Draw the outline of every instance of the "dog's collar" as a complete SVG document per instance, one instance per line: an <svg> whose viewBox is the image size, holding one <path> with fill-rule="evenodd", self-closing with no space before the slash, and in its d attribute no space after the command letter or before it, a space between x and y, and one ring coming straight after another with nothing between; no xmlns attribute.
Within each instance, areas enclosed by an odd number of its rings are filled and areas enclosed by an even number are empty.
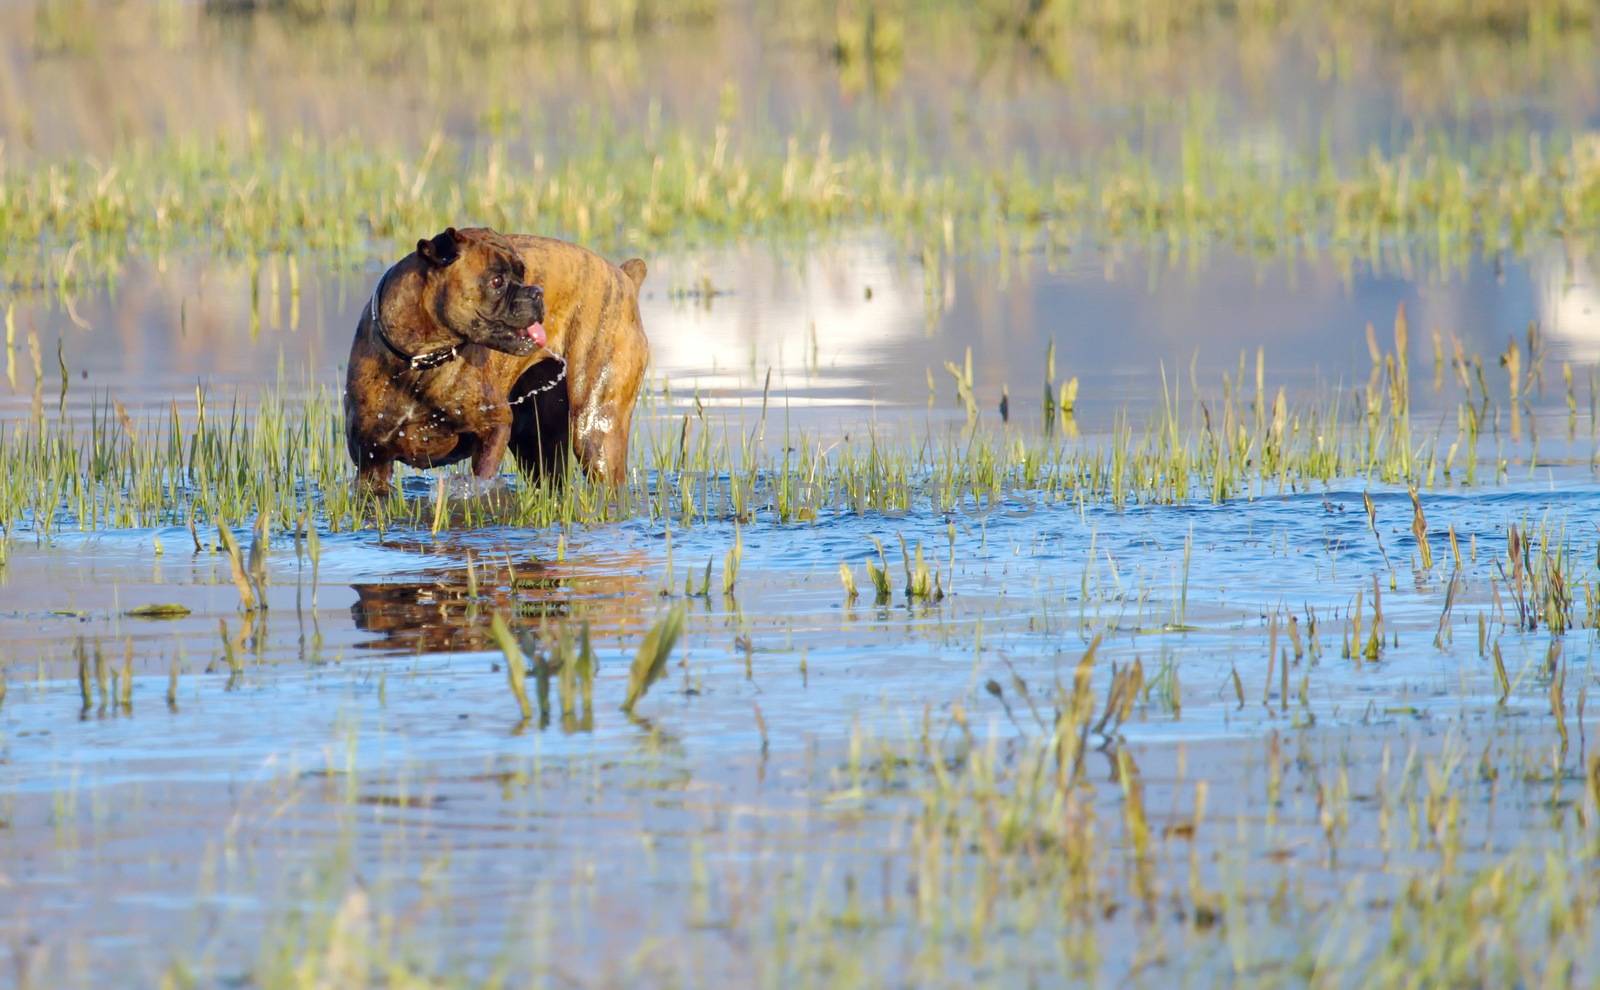
<svg viewBox="0 0 1600 990"><path fill-rule="evenodd" d="M396 357L407 364L411 370L424 371L439 367L456 359L459 355L460 344L415 355L410 355L401 350L390 340L380 314L382 294L392 267L381 276L369 303L369 316L380 342Z"/></svg>

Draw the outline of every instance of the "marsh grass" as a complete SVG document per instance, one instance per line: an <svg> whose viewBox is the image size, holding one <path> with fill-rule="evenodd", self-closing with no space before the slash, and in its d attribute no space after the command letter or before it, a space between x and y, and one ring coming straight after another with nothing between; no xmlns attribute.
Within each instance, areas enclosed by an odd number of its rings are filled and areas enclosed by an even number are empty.
<svg viewBox="0 0 1600 990"><path fill-rule="evenodd" d="M490 630L503 655L503 660L506 666L508 686L517 704L524 722L529 721L533 715L533 709L528 696L526 685L526 672L527 662L522 650L503 615L497 612L491 619Z"/></svg>
<svg viewBox="0 0 1600 990"><path fill-rule="evenodd" d="M1439 662L1495 674L1500 705L1467 691L1462 714L1419 719L1407 697L1379 697L1396 719L1310 732L1308 695L1340 667L1394 675L1399 631L1416 652L1417 596L1447 592L1403 542L1448 514L1424 483L1371 490L1342 526L1356 542L1386 536L1392 558L1340 579L1361 597L1320 632L1315 612L1272 608L1250 649L1230 649L1232 669L1195 663L1168 618L1215 633L1214 614L1191 620L1186 597L1195 530L1169 529L1173 598L1148 609L1160 654L1129 655L1141 638L1108 612L1067 633L1072 651L1013 664L986 683L983 626L961 627L915 590L941 587L925 552L901 539L906 605L936 638L972 648L975 677L969 693L886 739L859 728L819 746L796 740L794 712L773 707L783 684L765 671L760 705L738 708L753 766L734 771L780 792L825 839L767 827L714 834L668 814L686 794L700 823L749 812L751 800L683 755L691 718L710 704L698 693L630 737L638 752L553 757L497 747L488 777L444 778L445 810L406 806L407 816L377 819L366 860L280 921L287 944L250 974L263 987L322 977L339 985L478 984L478 970L454 980L454 963L479 964L478 944L440 962L418 956L434 916L384 893L384 881L418 872L405 827L432 831L492 807L539 844L483 851L495 863L521 848L552 878L570 866L598 891L562 903L575 928L601 924L610 889L591 872L596 849L629 839L644 850L622 881L636 892L638 871L675 903L692 903L685 930L653 923L651 961L666 984L705 985L698 935L749 948L726 964L775 984L880 985L886 972L911 985L961 985L1022 971L1066 973L1088 982L1115 982L1132 970L1154 982L1306 982L1321 985L1532 984L1548 962L1587 979L1600 894L1591 872L1600 787L1584 747L1582 638L1558 642L1556 616L1593 580L1592 561L1558 519L1515 520L1500 539L1452 547L1486 613L1484 660L1442 652ZM662 435L646 429L635 451L648 482L681 493L681 473L722 461L716 484L693 475L690 526L717 525L716 548L751 540L740 588L754 600L766 574L757 547L810 524L781 518L766 472L789 471L797 510L811 498L821 517L854 510L843 470L781 452L757 457L754 481L738 440L684 445L677 417ZM595 689L636 713L686 639L699 666L733 678L734 658L711 644L734 619L708 602L667 610L635 653L629 675L593 686L594 653L576 617L539 632L549 656L525 655L504 616L493 620L524 726L557 710L567 730L590 731ZM1171 461L1145 461L1134 428L1118 426L1123 464L1213 465L1190 446L1245 433L1238 498L1274 491L1279 477L1314 491L1327 484L1296 465L1331 463L1297 432L1300 407L1279 408L1264 361L1244 359L1245 400L1206 398L1190 424L1179 400L1144 433ZM1047 462L1088 455L1030 424L972 434L955 411L949 444L880 446L877 476L905 478L919 511L950 495L990 504L982 483L934 483L951 471L986 479L983 457L1021 445ZM1243 667L1268 739L1234 739L1193 763L1143 734L1180 721L1214 691L1247 706ZM1402 433L1388 385L1374 423L1364 396L1346 398L1334 465L1424 464L1415 453L1371 456L1368 432ZM96 642L77 644L84 714L128 709L129 667L97 697L95 681L110 667ZM1085 579L1082 599L1117 607L1168 575L1135 576L1125 563L1122 577ZM1053 504L1024 487L1022 459L1006 460L1001 495L1072 510L1091 496L1064 481ZM271 666L243 659L249 614L219 628L233 686L244 670L270 684ZM426 486L415 485L385 525L412 527L417 545L435 547ZM530 576L492 574L487 555L464 564L469 608ZM1173 489L1132 477L1094 489L1106 507ZM626 509L678 528L686 514L646 489ZM562 847L542 827L552 810L596 832ZM332 816L357 820L355 771L331 791ZM290 505L274 490L273 515L314 523L315 497ZM901 618L854 616L855 630L906 636ZM311 822L317 805L291 783L279 798ZM881 543L859 547L894 598ZM989 589L1020 590L965 568L975 602ZM1349 665L1319 659L1321 638L1348 643ZM969 564L949 524L931 520L951 540L950 573ZM745 513L733 510L729 477L748 482ZM464 841L449 856L470 870L476 848ZM1204 503L1212 489L1205 475L1187 498ZM177 661L169 669L169 705L176 698ZM803 479L835 489L804 496ZM1392 741L1399 760L1371 753ZM528 935L508 921L508 942Z"/></svg>
<svg viewBox="0 0 1600 990"><path fill-rule="evenodd" d="M683 633L686 619L686 608L680 604L670 609L649 631L640 645L630 667L627 692L621 707L624 712L631 715L636 705L665 671L672 650Z"/></svg>
<svg viewBox="0 0 1600 990"><path fill-rule="evenodd" d="M905 596L908 603L919 600L923 601L936 602L944 597L941 579L937 571L932 570L925 559L921 542L917 545L914 554L908 547L904 535L900 533L899 538L906 579Z"/></svg>
<svg viewBox="0 0 1600 990"><path fill-rule="evenodd" d="M1478 34L1506 37L1557 33L1563 30L1588 26L1597 19L1593 7L1580 0L1402 0L1390 3L1379 0L1356 0L1331 10L1310 0L1248 0L1236 3L1223 0L1101 0L983 0L975 6L994 18L998 29L1013 31L1039 44L1050 44L1066 34L1085 31L1108 39L1159 45L1180 41L1203 27L1220 25L1243 32L1270 31L1284 24L1312 19L1334 31L1347 31L1352 24L1364 24L1411 43L1435 40L1442 35L1468 36Z"/></svg>
<svg viewBox="0 0 1600 990"><path fill-rule="evenodd" d="M313 614L323 534L408 532L435 548L457 527L560 527L557 561L575 527L642 520L665 531L669 598L673 528L713 527L723 559L721 613L712 601L714 555L687 565L684 591L639 644L626 680L599 685L632 716L687 636L698 670L733 669L710 638L734 627L752 699L755 792L744 792L694 755L712 699L686 700L690 716L604 741L593 762L497 746L483 778L408 759L395 803L365 805L352 732L338 785L317 796L298 773L228 799L246 811L216 833L218 870L241 872L251 896L330 820L336 846L322 883L296 892L253 967L209 946L168 966L170 985L429 986L561 982L715 986L705 967L757 985L968 985L1056 975L1082 981L1406 986L1569 985L1594 981L1600 757L1586 752L1587 639L1570 632L1600 626L1600 579L1561 520L1517 519L1480 549L1448 535L1453 568L1445 586L1437 491L1480 486L1550 462L1538 451L1545 343L1532 331L1486 360L1435 334L1432 387L1446 416L1418 426L1406 314L1383 336L1369 327L1370 377L1353 389L1290 396L1258 350L1215 386L1163 380L1160 409L1083 438L1077 379L1048 366L998 424L971 355L948 367L959 416L842 442L766 423L724 429L666 393L646 399L622 491L597 489L569 465L561 479L515 478L504 498L457 497L449 476L378 499L354 492L336 391L276 387L229 406L204 393L142 423L114 401L70 420L66 351L57 351L61 393L45 400L47 352L7 305L5 362L12 387L31 361L34 414L0 424L0 569L16 543L119 528L183 527L198 556L228 569L244 614L217 624L227 688L274 676L261 651L273 534L309 563ZM438 136L426 150L357 140L135 139L102 158L0 156L0 264L10 287L52 293L72 321L77 291L117 279L124 258L203 250L285 270L291 300L302 264L356 267L407 249L418 233L462 218L576 237L608 251L762 234L805 238L870 224L888 229L931 273L962 251L1060 251L1080 237L1369 259L1404 245L1441 260L1594 237L1600 205L1600 154L1591 135L1550 140L1513 134L1471 146L1430 134L1372 154L1291 156L1185 129L1173 161L1122 150L1012 164L930 163L896 135L850 150L829 133L777 140L724 127L582 134L555 155L492 137L465 150ZM1383 565L1340 576L1335 607L1262 606L1265 644L1228 638L1229 667L1185 663L1189 632L1215 633L1209 599L1190 613L1191 524L1165 603L1091 539L1070 650L982 681L996 648L948 623L962 599L941 600L962 565L963 590L1021 595L1027 577L980 575L958 551L955 525L1014 508L1068 511L1227 502L1350 485ZM853 634L932 635L970 649L978 695L924 708L921 727L888 738L807 719L799 741L775 671L751 678L752 635L732 595L758 600L766 574L759 549L846 514L933 521L947 513L948 559L901 534L904 624L882 543L858 544L879 616L846 609ZM1043 60L1075 49L1158 51L1210 26L1242 35L1325 20L1311 0L984 0L982 44L1009 34ZM523 724L551 715L551 681L565 731L592 731L598 662L585 615L539 630L549 652L530 658L495 604L505 582L468 552L463 607L471 624L485 611ZM1397 717L1324 735L1311 731L1310 684L1342 669L1378 684L1421 646L1426 624L1441 666L1493 681L1492 712L1434 713L1414 732ZM1542 38L1594 22L1581 0L1356 0L1330 13L1336 51L1353 19L1420 47L1439 32ZM806 3L841 70L888 87L919 19L968 8ZM475 38L553 29L619 37L708 6L701 0L586 4L489 2L468 29ZM72 643L78 685L14 682L8 713L70 697L85 719L133 714L132 641L114 665L115 634ZM1230 740L1217 763L1137 742L1139 721L1176 722L1213 692L1246 706L1245 670L1266 738ZM138 802L156 781L83 802L96 855L81 856L75 775L44 818L95 883L139 824ZM295 16L352 34L392 17L403 32L455 18L417 0L284 0L248 16ZM1578 445L1582 372L1562 366L1567 471L1593 474ZM214 913L229 901L208 871L195 898L233 945L250 939L253 916ZM609 858L620 849L643 927L617 932ZM515 916L520 887L577 936L552 952L549 926ZM51 39L87 30L75 0L41 5ZM523 866L480 921L473 878ZM394 705L408 661L386 657L376 703ZM488 962L475 935L504 920L507 950ZM466 929L465 949L439 963L422 947ZM1454 655L1450 630L1476 621L1477 657ZM632 945L625 969L595 967L596 950ZM14 747L72 738L51 710L51 734L16 736ZM176 713L182 646L168 660L167 704ZM1129 656L1123 636L1161 635L1158 651ZM1443 611L1416 622L1416 599L1443 590ZM852 554L838 568L847 603L859 596ZM444 789L444 812L406 792ZM1416 714L1408 698L1380 697L1391 713ZM238 841L282 816L286 831ZM322 698L340 674L319 668ZM1339 639L1348 664L1322 656Z"/></svg>
<svg viewBox="0 0 1600 990"><path fill-rule="evenodd" d="M850 844L806 848L803 870L795 866L794 836L759 833L721 851L702 832L685 836L650 828L647 813L663 804L660 787L644 789L639 838L677 858L678 873L651 881L694 904L688 931L664 938L633 976L671 984L718 983L739 972L764 985L868 987L890 978L921 986L966 986L1012 972L1050 971L1089 984L1128 982L1391 987L1535 984L1553 972L1563 981L1584 982L1594 963L1591 943L1600 889L1579 865L1595 850L1591 823L1600 811L1600 757L1592 758L1564 793L1572 808L1540 835L1499 843L1477 814L1511 812L1510 783L1486 780L1458 742L1421 746L1415 735L1363 748L1368 787L1357 790L1329 744L1270 737L1229 749L1279 782L1249 802L1281 801L1266 818L1219 802L1209 768L1189 769L1143 746L1090 747L1095 782L1073 772L1073 732L1030 731L1008 742L966 731L955 712L909 741L860 735L817 776L806 776L805 811ZM258 986L441 986L476 984L450 954L438 960L406 949L430 923L360 884L336 882L350 871L337 868L300 911L277 918L270 941L286 943L251 973ZM742 949L707 967L694 933L710 926L734 936ZM506 776L549 806L563 795L529 768ZM897 835L880 876L859 867L860 852ZM540 974L560 972L538 951L505 964ZM1074 691L1068 687L1039 700L1075 719ZM580 927L605 917L582 900L573 909ZM801 768L781 752L760 758L799 776ZM528 921L507 920L507 940L528 939ZM553 873L566 865L545 847L541 861ZM740 862L738 876L717 868Z"/></svg>
<svg viewBox="0 0 1600 990"><path fill-rule="evenodd" d="M841 561L839 565L839 573L845 596L846 604L853 603L859 596L854 575L847 561Z"/></svg>
<svg viewBox="0 0 1600 990"><path fill-rule="evenodd" d="M725 596L733 594L738 578L739 571L743 556L743 542L741 529L736 525L733 544L725 556L723 570L722 591ZM709 561L706 583L709 587Z"/></svg>
<svg viewBox="0 0 1600 990"><path fill-rule="evenodd" d="M869 559L866 564L870 580L874 588L876 604L882 605L888 602L891 596L891 590L888 574L888 567L881 541L874 537L873 541L877 556L876 564Z"/></svg>
<svg viewBox="0 0 1600 990"><path fill-rule="evenodd" d="M514 38L525 40L544 33L568 31L587 36L624 35L665 22L699 21L710 17L718 6L710 0L591 0L577 5L564 0L537 0L533 2L491 0L474 5L473 16L460 25L459 44L478 45ZM223 15L267 13L285 15L308 22L326 19L345 22L392 21L403 23L432 21L441 18L441 9L424 0L205 0L206 10Z"/></svg>
<svg viewBox="0 0 1600 990"><path fill-rule="evenodd" d="M564 236L607 252L652 249L760 232L779 237L813 237L818 231L873 225L894 232L931 266L958 250L994 245L1057 251L1080 239L1228 246L1269 255L1334 252L1348 260L1379 256L1399 240L1453 268L1473 253L1520 252L1547 236L1592 237L1600 220L1600 147L1591 136L1558 139L1516 134L1463 149L1447 136L1420 137L1402 148L1344 160L1286 153L1269 160L1200 129L1182 136L1181 166L1168 167L1120 148L1072 161L979 166L928 162L886 140L879 150L840 151L826 132L808 140L730 134L725 126L709 134L680 129L650 136L578 135L554 156L519 157L503 142L475 151L445 150L420 163L404 149L306 137L274 146L177 139L131 143L102 161L64 160L25 165L0 163L0 260L12 288L49 288L68 306L85 281L110 279L130 252L158 258L190 250L251 258L310 255L350 268L405 254L421 232L467 222ZM1070 383L1049 401L1071 405ZM952 365L959 387L969 381Z"/></svg>
<svg viewBox="0 0 1600 990"><path fill-rule="evenodd" d="M1042 434L1036 423L978 421L945 432L930 421L924 437L888 436L873 430L836 444L787 427L777 448L756 445L742 429L718 429L701 405L672 424L662 395L647 396L634 437L629 483L614 492L590 483L571 462L559 477L524 479L490 498L452 499L443 476L433 486L436 497L362 495L352 484L337 392L324 388L293 401L281 385L263 391L251 414L235 402L223 417L200 392L187 417L177 407L140 425L94 403L87 424L47 417L0 423L0 531L42 542L58 531L184 525L202 551L199 527L214 525L245 612L266 607L266 548L275 529L303 539L312 563L314 600L320 532L403 529L439 533L444 527L586 525L637 517L672 522L683 528L718 520L804 525L832 512L961 511L1017 496L1081 504L1176 504L1322 489L1339 480L1406 487L1413 494L1411 529L1425 573L1433 567L1422 494L1456 484L1475 485L1479 458L1492 454L1496 481L1514 464L1552 463L1502 431L1508 402L1497 398L1479 359L1458 355L1459 396L1454 434L1447 419L1434 432L1418 433L1411 419L1411 386L1399 354L1404 343L1403 314L1398 315L1395 352L1373 345L1373 377L1366 386L1295 405L1267 386L1264 354L1256 354L1253 397L1239 386L1247 377L1245 358L1211 395L1191 380L1188 397L1163 377L1163 403L1141 427L1120 414L1105 435ZM1564 626L1576 612L1568 562L1556 546L1516 544L1506 568L1520 611ZM919 554L903 548L910 595L937 598L942 580ZM743 547L738 526L723 563L723 593L735 589ZM867 575L880 601L888 598L887 564L881 548ZM1395 567L1368 497L1368 525L1392 575ZM254 514L252 541L247 553L230 523ZM1536 364L1507 370L1524 388L1536 378ZM711 590L709 561L698 593Z"/></svg>
<svg viewBox="0 0 1600 990"><path fill-rule="evenodd" d="M155 603L130 609L125 614L131 617L154 619L169 619L182 618L191 614L191 609L187 606L180 603Z"/></svg>

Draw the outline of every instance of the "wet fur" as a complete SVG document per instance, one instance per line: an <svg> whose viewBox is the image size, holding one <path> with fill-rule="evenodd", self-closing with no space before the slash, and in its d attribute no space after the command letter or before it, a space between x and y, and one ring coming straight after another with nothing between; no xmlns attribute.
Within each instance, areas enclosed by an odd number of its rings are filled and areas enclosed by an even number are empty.
<svg viewBox="0 0 1600 990"><path fill-rule="evenodd" d="M618 485L625 479L628 436L634 405L648 360L648 346L638 312L638 293L646 265L635 258L618 267L584 248L554 239L473 229L454 232L461 255L440 269L426 257L425 242L392 270L384 295L383 318L391 339L409 355L448 345L479 313L476 273L509 257L521 263L523 284L543 287L546 349L518 356L475 343L465 344L459 359L429 371L413 371L387 350L365 308L357 328L346 378L347 443L363 485L387 489L394 460L419 468L438 467L471 458L478 477L493 477L507 448L530 473L559 471L569 450L592 477ZM508 400L552 379L560 368L549 352L563 355L568 363L566 384L512 408Z"/></svg>

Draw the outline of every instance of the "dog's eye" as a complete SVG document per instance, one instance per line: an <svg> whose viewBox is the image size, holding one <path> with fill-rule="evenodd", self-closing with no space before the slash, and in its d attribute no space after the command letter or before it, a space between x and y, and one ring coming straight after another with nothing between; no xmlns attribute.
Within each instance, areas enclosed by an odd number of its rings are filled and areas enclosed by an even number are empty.
<svg viewBox="0 0 1600 990"><path fill-rule="evenodd" d="M505 281L504 276L497 274L491 280L491 287L497 291L503 288Z"/></svg>

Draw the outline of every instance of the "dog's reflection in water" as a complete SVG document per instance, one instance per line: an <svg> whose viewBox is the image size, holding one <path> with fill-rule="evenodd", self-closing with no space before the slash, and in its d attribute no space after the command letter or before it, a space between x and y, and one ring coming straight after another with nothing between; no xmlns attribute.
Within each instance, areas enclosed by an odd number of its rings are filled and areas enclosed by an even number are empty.
<svg viewBox="0 0 1600 990"><path fill-rule="evenodd" d="M490 617L499 612L515 630L552 629L571 618L589 622L597 635L629 637L641 634L647 595L642 563L616 559L578 564L509 560L503 553L462 565L424 572L412 580L352 584L358 600L350 609L357 629L379 635L363 647L389 651L441 653L497 650L490 632Z"/></svg>

